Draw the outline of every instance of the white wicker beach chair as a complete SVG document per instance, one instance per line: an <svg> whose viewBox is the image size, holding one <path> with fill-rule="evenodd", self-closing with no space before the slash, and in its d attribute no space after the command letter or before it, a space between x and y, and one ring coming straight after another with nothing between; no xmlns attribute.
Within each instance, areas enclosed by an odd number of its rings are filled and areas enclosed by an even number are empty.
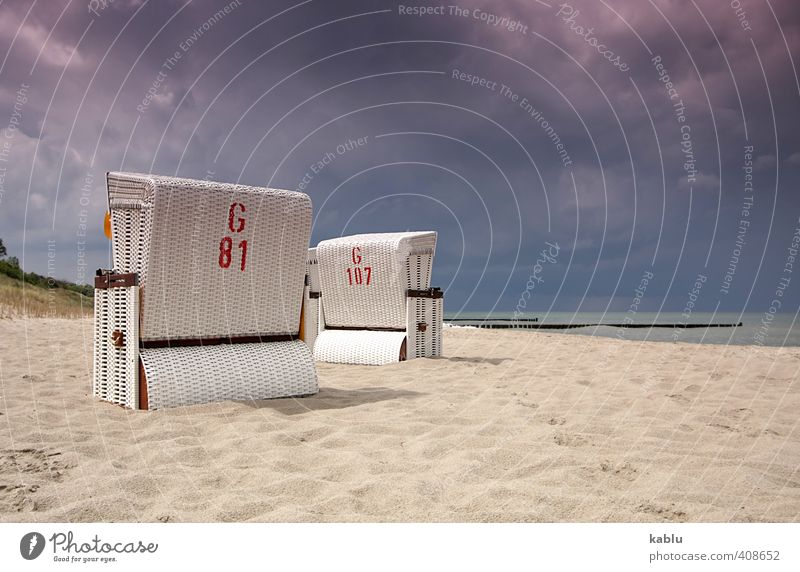
<svg viewBox="0 0 800 572"><path fill-rule="evenodd" d="M250 400L314 394L319 388L309 347L299 339L306 256L311 226L311 201L307 195L288 191L130 173L108 173L107 182L113 245L113 272L98 272L95 283L95 349L93 393L99 398L131 408L154 409L224 400Z"/></svg>
<svg viewBox="0 0 800 572"><path fill-rule="evenodd" d="M421 357L440 356L442 348L443 293L437 288L430 288L431 272L437 237L436 232L405 232L401 233L365 234L322 241L308 252L304 323L306 327L305 339L313 349L314 358L319 361L371 365L379 365Z"/></svg>

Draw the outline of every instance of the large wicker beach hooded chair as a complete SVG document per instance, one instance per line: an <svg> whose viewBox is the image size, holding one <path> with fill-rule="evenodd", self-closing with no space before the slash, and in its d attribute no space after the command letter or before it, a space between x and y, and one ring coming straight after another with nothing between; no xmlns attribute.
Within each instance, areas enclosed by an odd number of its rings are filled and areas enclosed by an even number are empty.
<svg viewBox="0 0 800 572"><path fill-rule="evenodd" d="M305 322L306 340L313 348L314 358L319 361L371 365L379 365L415 358L441 355L442 343L443 295L440 289L430 287L432 264L437 236L435 232L405 232L401 233L363 234L322 241L308 252L308 285L305 298Z"/></svg>
<svg viewBox="0 0 800 572"><path fill-rule="evenodd" d="M95 283L95 347L93 392L98 398L135 409L154 409L224 400L249 400L314 394L319 390L311 353L299 335L312 207L309 196L297 192L141 174L108 173L107 179L114 271L99 271Z"/></svg>

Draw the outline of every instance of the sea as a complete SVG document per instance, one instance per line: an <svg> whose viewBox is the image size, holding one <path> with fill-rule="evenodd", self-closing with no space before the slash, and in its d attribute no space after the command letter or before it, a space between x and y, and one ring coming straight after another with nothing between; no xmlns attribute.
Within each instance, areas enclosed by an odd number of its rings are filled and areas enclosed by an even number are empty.
<svg viewBox="0 0 800 572"><path fill-rule="evenodd" d="M517 325L536 324L601 324L571 329L548 329L539 331L569 335L610 337L623 340L709 344L771 346L800 346L800 318L792 314L719 313L693 313L688 321L679 313L657 313L639 312L633 315L623 312L596 313L592 312L552 312L544 313L528 313L520 316ZM475 326L482 324L507 324L514 317L512 312L471 312L449 313L445 312L445 322L455 319L450 325ZM625 323L627 318L632 319L634 324L657 324L668 325L685 323L702 326L691 328L659 327L621 328L607 325ZM740 324L736 327L704 327L710 324ZM534 319L538 322L527 322Z"/></svg>

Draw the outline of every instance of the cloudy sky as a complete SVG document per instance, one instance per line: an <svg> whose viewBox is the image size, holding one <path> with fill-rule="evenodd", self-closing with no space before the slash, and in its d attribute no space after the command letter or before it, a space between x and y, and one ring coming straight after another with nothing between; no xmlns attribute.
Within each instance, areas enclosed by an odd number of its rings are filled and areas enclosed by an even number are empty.
<svg viewBox="0 0 800 572"><path fill-rule="evenodd" d="M4 1L0 8L0 239L31 270L73 280L88 280L96 267L108 267L109 245L102 233L106 170L128 170L304 190L313 198L315 213L312 241L359 232L436 229L440 236L433 281L447 289L447 309L514 311L523 299L527 310L603 311L627 309L681 311L692 297L701 310L768 312L781 285L780 311L795 313L800 302L800 276L793 278L792 240L800 224L800 84L793 55L800 60L800 12L792 0L576 0L570 4L530 0L474 1L452 4L357 1L141 1L134 0Z"/></svg>

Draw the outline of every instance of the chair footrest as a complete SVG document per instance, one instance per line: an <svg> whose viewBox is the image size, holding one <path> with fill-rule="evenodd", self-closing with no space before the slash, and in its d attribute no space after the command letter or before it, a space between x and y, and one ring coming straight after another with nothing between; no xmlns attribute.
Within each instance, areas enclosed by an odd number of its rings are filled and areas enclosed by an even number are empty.
<svg viewBox="0 0 800 572"><path fill-rule="evenodd" d="M227 400L240 400L244 401L308 395L318 393L318 383L311 354L306 344L300 340L296 341L142 349L140 353L146 380L148 410Z"/></svg>
<svg viewBox="0 0 800 572"><path fill-rule="evenodd" d="M402 331L346 330L323 330L317 337L314 347L314 359L323 362L371 365L382 365L400 361L401 352L407 333Z"/></svg>

